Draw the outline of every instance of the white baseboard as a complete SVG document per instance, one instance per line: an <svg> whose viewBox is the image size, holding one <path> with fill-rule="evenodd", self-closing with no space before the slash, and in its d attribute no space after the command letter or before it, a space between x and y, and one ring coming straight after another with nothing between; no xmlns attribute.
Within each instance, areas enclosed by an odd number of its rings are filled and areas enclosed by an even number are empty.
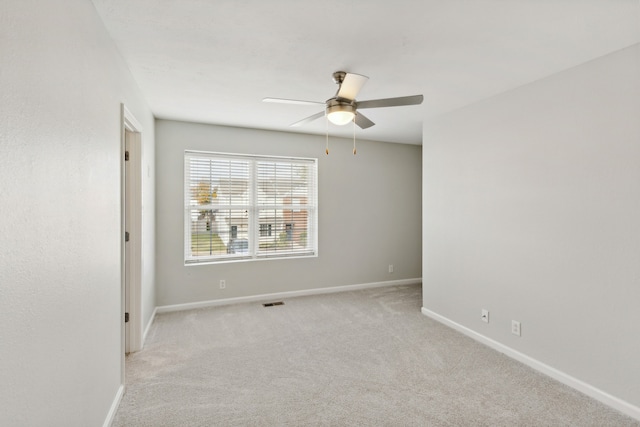
<svg viewBox="0 0 640 427"><path fill-rule="evenodd" d="M362 284L340 286L294 291L264 294L242 297L231 298L179 304L160 306L156 308L157 313L161 313L194 309L199 308L218 306L259 301L268 300L289 298L303 296L331 293L351 291L379 287L390 286L414 284L421 283L421 278L408 279Z"/></svg>
<svg viewBox="0 0 640 427"><path fill-rule="evenodd" d="M113 421L118 408L123 396L124 392L124 385L121 384L119 387L111 406L106 418L103 424L103 427L110 427Z"/></svg>
<svg viewBox="0 0 640 427"><path fill-rule="evenodd" d="M145 344L148 333L152 325L159 307L155 307L152 313L143 333L141 345L141 349L144 348L144 344Z"/></svg>
<svg viewBox="0 0 640 427"><path fill-rule="evenodd" d="M437 321L518 361L542 373L599 401L635 419L640 421L640 408L614 396L548 365L481 334L451 320L423 307L421 310L424 315Z"/></svg>

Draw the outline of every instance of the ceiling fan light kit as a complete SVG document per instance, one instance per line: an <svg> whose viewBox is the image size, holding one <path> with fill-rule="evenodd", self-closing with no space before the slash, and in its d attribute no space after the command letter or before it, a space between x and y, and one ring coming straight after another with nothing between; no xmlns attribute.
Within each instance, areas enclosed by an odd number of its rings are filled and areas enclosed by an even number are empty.
<svg viewBox="0 0 640 427"><path fill-rule="evenodd" d="M325 105L325 111L320 112L294 123L290 126L300 126L311 122L323 116L334 124L341 126L351 122L363 129L368 128L376 124L365 116L357 111L358 107L362 109L414 105L422 104L423 95L419 95L362 101L361 103L356 102L356 97L362 87L367 81L368 77L359 74L337 71L333 73L333 81L339 85L336 95L324 102L293 100L278 98L264 98L263 102L270 102L303 105ZM355 153L355 132L354 134L354 155Z"/></svg>
<svg viewBox="0 0 640 427"><path fill-rule="evenodd" d="M354 120L356 107L354 102L346 102L340 101L336 99L331 99L327 101L326 113L327 117L333 124L338 125L344 125Z"/></svg>

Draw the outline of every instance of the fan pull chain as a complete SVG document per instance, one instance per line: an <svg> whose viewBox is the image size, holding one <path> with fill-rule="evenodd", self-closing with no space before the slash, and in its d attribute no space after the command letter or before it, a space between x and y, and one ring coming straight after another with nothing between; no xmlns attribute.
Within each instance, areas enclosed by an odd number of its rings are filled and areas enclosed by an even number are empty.
<svg viewBox="0 0 640 427"><path fill-rule="evenodd" d="M325 150L327 156L329 153L329 121L325 110L326 131L326 148Z"/></svg>
<svg viewBox="0 0 640 427"><path fill-rule="evenodd" d="M353 154L356 155L356 145L355 130L356 128L355 117L354 115L353 124Z"/></svg>

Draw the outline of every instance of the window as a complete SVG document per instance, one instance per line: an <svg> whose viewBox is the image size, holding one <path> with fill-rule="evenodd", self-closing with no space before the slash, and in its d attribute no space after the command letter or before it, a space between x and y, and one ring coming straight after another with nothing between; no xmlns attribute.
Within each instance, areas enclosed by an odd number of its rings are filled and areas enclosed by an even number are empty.
<svg viewBox="0 0 640 427"><path fill-rule="evenodd" d="M260 224L260 237L265 237L272 236L272 224Z"/></svg>
<svg viewBox="0 0 640 427"><path fill-rule="evenodd" d="M309 256L317 256L317 159L268 157L185 151L185 226L185 264L220 262L224 261Z"/></svg>

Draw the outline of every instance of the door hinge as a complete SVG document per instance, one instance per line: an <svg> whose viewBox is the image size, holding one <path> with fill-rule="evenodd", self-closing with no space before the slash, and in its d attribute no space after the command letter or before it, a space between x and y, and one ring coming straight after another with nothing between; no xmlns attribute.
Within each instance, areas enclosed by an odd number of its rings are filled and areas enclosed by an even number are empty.
<svg viewBox="0 0 640 427"><path fill-rule="evenodd" d="M129 322L129 313L127 312L125 312L125 316L124 319L125 323Z"/></svg>
<svg viewBox="0 0 640 427"><path fill-rule="evenodd" d="M125 161L129 161L129 151L125 151Z"/></svg>
<svg viewBox="0 0 640 427"><path fill-rule="evenodd" d="M128 242L130 239L130 235L128 231L126 232L125 233L125 242Z"/></svg>

